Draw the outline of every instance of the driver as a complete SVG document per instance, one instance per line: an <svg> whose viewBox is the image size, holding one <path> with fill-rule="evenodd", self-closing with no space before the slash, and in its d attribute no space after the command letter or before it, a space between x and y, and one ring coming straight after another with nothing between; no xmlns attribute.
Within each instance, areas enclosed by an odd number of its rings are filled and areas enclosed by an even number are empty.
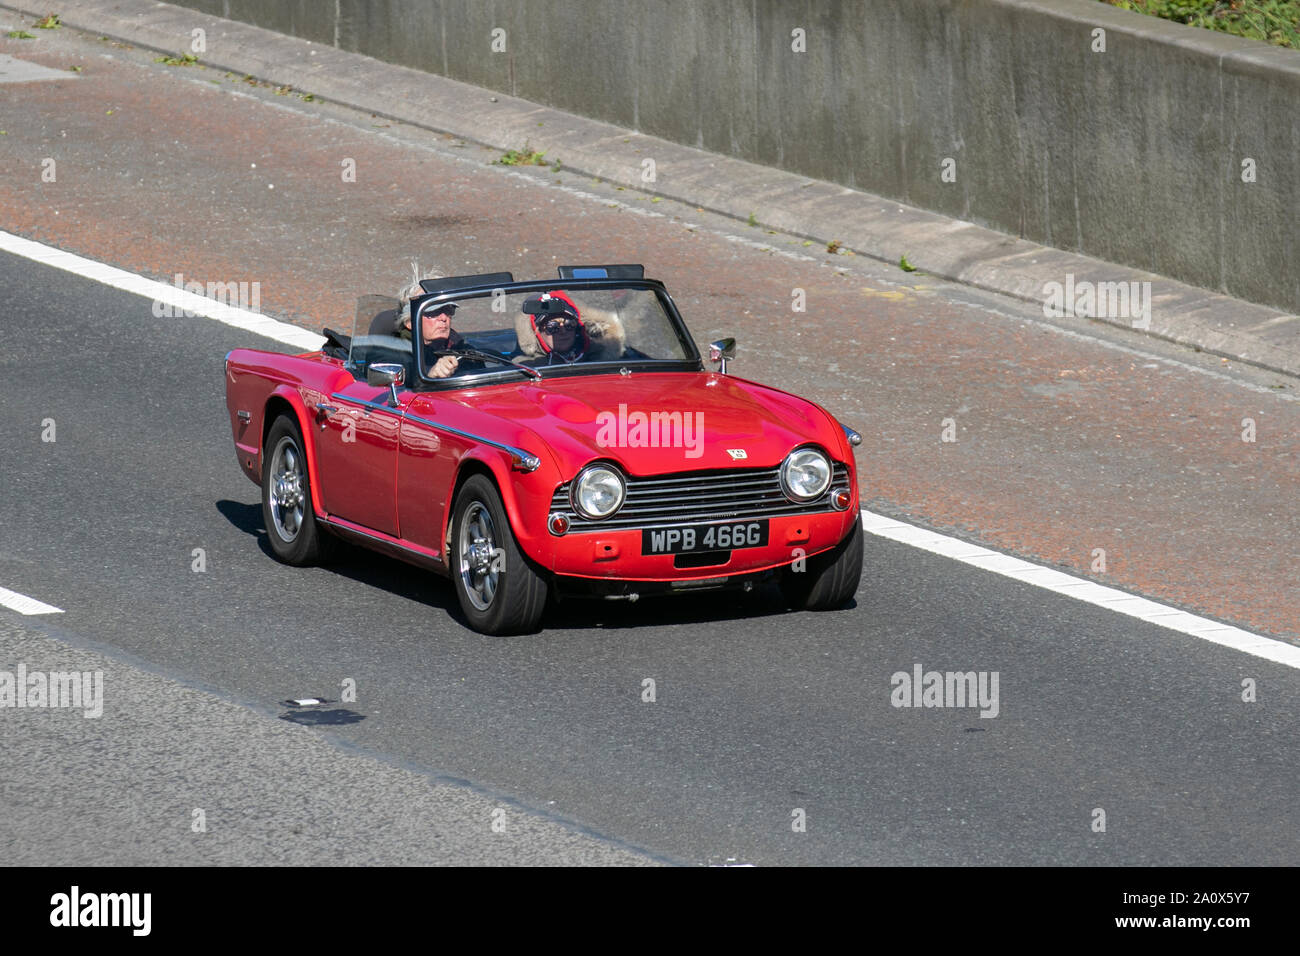
<svg viewBox="0 0 1300 956"><path fill-rule="evenodd" d="M424 313L421 320L421 336L424 355L424 364L431 378L445 378L455 373L460 364L457 356L438 356L432 353L461 347L463 339L450 325L458 306L453 301L437 306L437 311ZM400 338L410 341L412 321L410 314L409 299L407 299L397 317L395 333Z"/></svg>

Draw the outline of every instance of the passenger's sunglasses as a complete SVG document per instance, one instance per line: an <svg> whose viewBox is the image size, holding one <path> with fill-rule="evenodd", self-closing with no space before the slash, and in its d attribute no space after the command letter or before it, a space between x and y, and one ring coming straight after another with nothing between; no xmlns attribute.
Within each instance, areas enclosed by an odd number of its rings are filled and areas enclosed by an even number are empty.
<svg viewBox="0 0 1300 956"><path fill-rule="evenodd" d="M576 331L579 324L577 320L570 317L552 318L546 320L539 326L539 330L544 333L552 335L565 330L571 330Z"/></svg>

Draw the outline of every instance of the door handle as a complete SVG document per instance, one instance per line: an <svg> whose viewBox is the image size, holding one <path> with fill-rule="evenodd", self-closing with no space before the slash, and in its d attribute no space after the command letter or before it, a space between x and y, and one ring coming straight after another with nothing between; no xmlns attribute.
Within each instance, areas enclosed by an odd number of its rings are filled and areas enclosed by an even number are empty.
<svg viewBox="0 0 1300 956"><path fill-rule="evenodd" d="M317 412L317 415L320 420L320 427L322 431L326 428L328 418L338 411L338 407L322 403L316 403L315 407Z"/></svg>

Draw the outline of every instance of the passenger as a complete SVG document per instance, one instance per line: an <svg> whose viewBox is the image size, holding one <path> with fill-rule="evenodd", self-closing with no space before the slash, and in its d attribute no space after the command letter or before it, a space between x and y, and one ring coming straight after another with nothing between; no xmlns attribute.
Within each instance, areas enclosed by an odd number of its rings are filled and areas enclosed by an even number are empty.
<svg viewBox="0 0 1300 956"><path fill-rule="evenodd" d="M571 298L564 291L556 290L528 298L525 304L537 305L544 302L558 300L562 303L559 314L539 315L523 312L516 318L516 333L521 356L545 360L538 363L547 365L570 364L580 361L604 361L622 357L624 336L622 325L616 315L599 310L588 310L596 315L595 323L584 321L582 314Z"/></svg>
<svg viewBox="0 0 1300 956"><path fill-rule="evenodd" d="M582 360L591 342L577 308L569 297L560 290L540 295L540 301L557 300L562 303L560 314L529 316L537 341L547 358L546 364L554 364L558 361L567 364Z"/></svg>

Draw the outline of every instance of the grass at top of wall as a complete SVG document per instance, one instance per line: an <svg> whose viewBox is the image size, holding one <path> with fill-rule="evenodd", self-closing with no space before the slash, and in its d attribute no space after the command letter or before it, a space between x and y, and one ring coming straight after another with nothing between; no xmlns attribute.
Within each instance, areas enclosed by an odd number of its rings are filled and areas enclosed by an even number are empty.
<svg viewBox="0 0 1300 956"><path fill-rule="evenodd" d="M1100 0L1113 6L1170 20L1191 26L1204 28L1300 50L1300 0Z"/></svg>

